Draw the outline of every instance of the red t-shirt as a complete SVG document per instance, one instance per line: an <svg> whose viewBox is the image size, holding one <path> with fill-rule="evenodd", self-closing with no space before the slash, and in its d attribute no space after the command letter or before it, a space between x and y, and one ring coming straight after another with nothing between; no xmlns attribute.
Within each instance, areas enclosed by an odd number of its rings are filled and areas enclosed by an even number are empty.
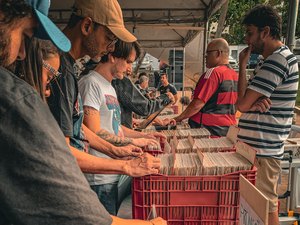
<svg viewBox="0 0 300 225"><path fill-rule="evenodd" d="M197 84L196 88L194 92L193 99L198 99L202 100L205 104L202 111L192 116L190 119L198 123L209 126L229 126L236 123L235 115L231 113L225 113L221 111L226 108L233 107L237 100L237 86L238 76L236 72L232 69L225 65L215 67L208 70L201 76ZM208 103L211 106L208 113L204 110Z"/></svg>

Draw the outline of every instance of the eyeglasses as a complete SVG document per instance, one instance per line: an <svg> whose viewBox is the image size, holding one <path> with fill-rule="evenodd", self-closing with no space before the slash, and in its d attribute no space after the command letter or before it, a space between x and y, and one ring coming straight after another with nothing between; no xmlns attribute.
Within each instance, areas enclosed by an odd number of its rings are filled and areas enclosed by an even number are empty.
<svg viewBox="0 0 300 225"><path fill-rule="evenodd" d="M216 49L218 50L208 50L206 51L206 55L209 53L216 51L220 51L221 50ZM223 51L221 51L221 52L222 52Z"/></svg>
<svg viewBox="0 0 300 225"><path fill-rule="evenodd" d="M109 43L106 48L108 50L114 46L118 40L118 38L110 31L108 27L105 26L94 21L92 21L92 22L94 26L94 28L99 26L103 26L105 30L105 38Z"/></svg>
<svg viewBox="0 0 300 225"><path fill-rule="evenodd" d="M108 46L107 44L107 49L109 49L116 44L119 39L106 27L105 28L105 34L106 38L109 42Z"/></svg>
<svg viewBox="0 0 300 225"><path fill-rule="evenodd" d="M107 49L109 49L116 44L119 39L117 38L116 38L112 40L111 41L107 46Z"/></svg>
<svg viewBox="0 0 300 225"><path fill-rule="evenodd" d="M55 80L60 77L61 73L53 68L52 66L43 60L43 64L42 62L44 68L49 71L52 74L51 78L49 75L48 78L49 83L53 81L54 80Z"/></svg>
<svg viewBox="0 0 300 225"><path fill-rule="evenodd" d="M217 51L221 53L224 51L217 49L214 50L207 50L205 54L206 58L207 57L209 53Z"/></svg>

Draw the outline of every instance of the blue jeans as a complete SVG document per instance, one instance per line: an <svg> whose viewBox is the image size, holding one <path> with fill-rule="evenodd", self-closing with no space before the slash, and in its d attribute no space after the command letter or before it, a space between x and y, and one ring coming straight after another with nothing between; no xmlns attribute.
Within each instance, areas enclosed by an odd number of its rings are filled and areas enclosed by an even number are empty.
<svg viewBox="0 0 300 225"><path fill-rule="evenodd" d="M117 215L118 209L118 183L111 183L113 184L94 185L91 186L91 189L96 192L97 195L100 201L106 209L111 215Z"/></svg>
<svg viewBox="0 0 300 225"><path fill-rule="evenodd" d="M131 187L132 177L125 175L121 175L118 184L118 206L119 208L125 198L129 195L131 194Z"/></svg>

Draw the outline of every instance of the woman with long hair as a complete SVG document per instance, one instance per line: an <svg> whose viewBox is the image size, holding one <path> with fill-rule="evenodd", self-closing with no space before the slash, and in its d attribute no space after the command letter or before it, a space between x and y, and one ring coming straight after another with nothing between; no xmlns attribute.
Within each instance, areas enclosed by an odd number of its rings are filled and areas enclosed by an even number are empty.
<svg viewBox="0 0 300 225"><path fill-rule="evenodd" d="M15 68L16 73L29 84L35 88L42 98L42 99L46 100L46 97L49 97L51 93L50 90L50 82L55 82L55 80L60 74L58 70L60 64L60 60L58 51L56 47L49 41L35 38L26 38L25 42L26 50L27 48L25 60L21 61L17 61Z"/></svg>

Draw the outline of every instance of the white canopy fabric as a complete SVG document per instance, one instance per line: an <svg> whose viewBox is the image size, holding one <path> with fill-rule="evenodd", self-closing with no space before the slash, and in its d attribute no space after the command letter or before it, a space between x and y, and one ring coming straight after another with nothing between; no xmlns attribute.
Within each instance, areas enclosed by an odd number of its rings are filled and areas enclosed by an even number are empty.
<svg viewBox="0 0 300 225"><path fill-rule="evenodd" d="M205 24L210 16L214 13L224 4L225 0L118 0L121 6L126 27L136 36L141 44L152 56L165 58L164 53L166 49L178 47L183 48L196 37L199 33L205 29ZM54 22L63 26L68 20L74 0L52 0L51 5L50 15Z"/></svg>
<svg viewBox="0 0 300 225"><path fill-rule="evenodd" d="M206 25L209 18L224 4L226 0L118 0L121 6L125 23L127 29L133 33L146 51L153 56L170 64L169 55L169 49L185 49L183 79L186 86L192 86L188 77L192 77L196 73L202 73L205 67L203 57L206 45ZM71 13L71 10L74 0L52 0L49 14L55 23L62 27L67 23Z"/></svg>

